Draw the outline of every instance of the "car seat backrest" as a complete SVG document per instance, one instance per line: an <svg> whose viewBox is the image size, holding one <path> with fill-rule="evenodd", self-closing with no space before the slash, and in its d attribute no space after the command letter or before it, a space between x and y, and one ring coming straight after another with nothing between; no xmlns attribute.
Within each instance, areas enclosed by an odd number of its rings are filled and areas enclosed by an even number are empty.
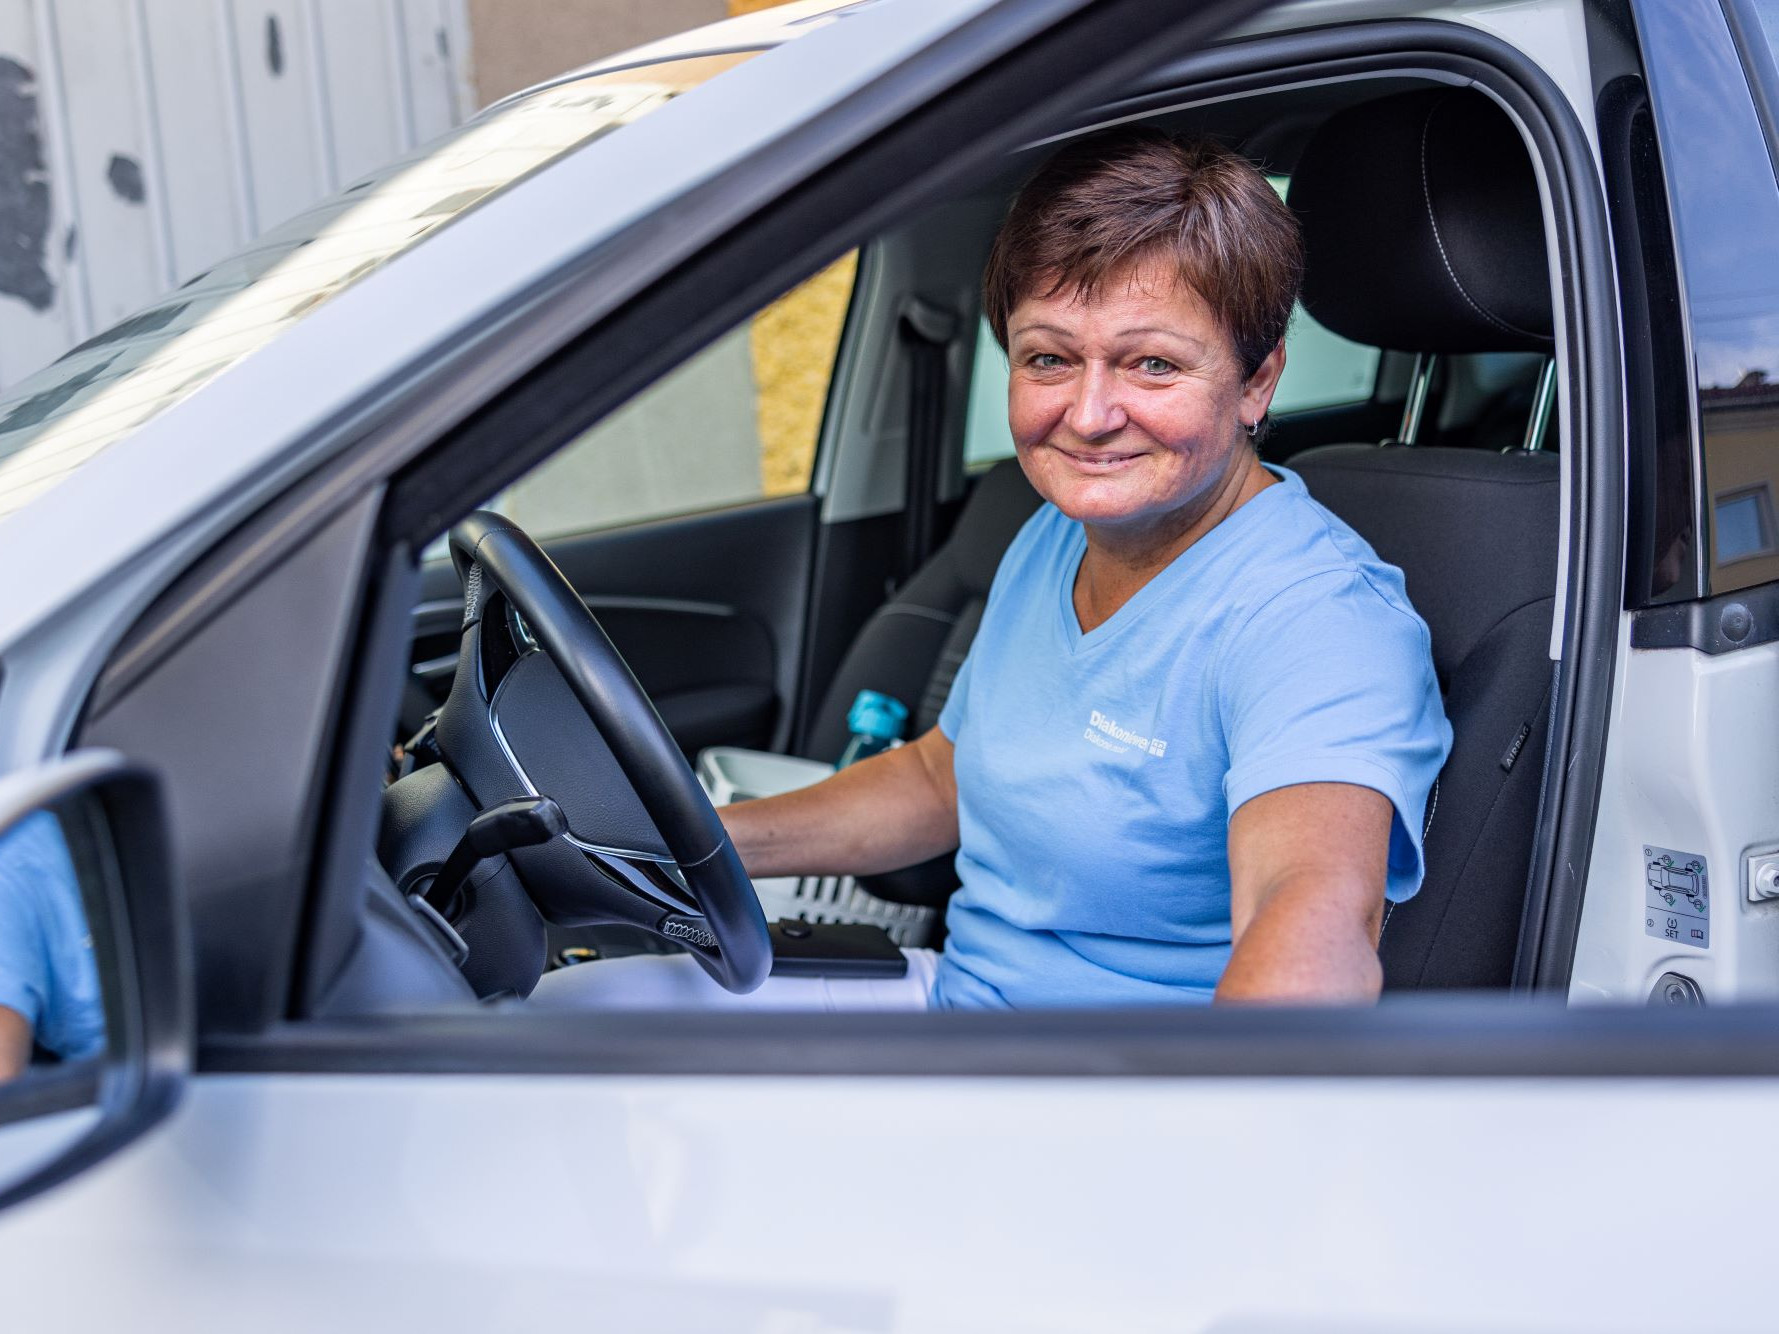
<svg viewBox="0 0 1779 1334"><path fill-rule="evenodd" d="M1455 739L1432 802L1425 843L1426 877L1419 895L1389 913L1380 948L1387 987L1498 987L1511 982L1540 793L1552 667L1547 653L1554 602L1560 505L1557 458L1552 454L1366 445L1314 448L1290 459L1311 493L1404 572L1408 595L1429 626L1432 654ZM1443 88L1373 100L1331 116L1308 142L1293 174L1289 199L1303 226L1306 258L1305 305L1318 321L1343 336L1380 347L1420 353L1551 351L1552 311L1541 203L1531 161L1518 131L1497 105L1473 89Z"/></svg>
<svg viewBox="0 0 1779 1334"><path fill-rule="evenodd" d="M936 724L955 675L973 641L999 560L1020 528L1041 503L1013 458L996 464L977 481L947 540L906 584L868 620L845 655L815 715L804 751L812 758L831 760L839 755L848 738L846 714L857 692L866 688L898 697L910 710L909 736L918 735Z"/></svg>
<svg viewBox="0 0 1779 1334"><path fill-rule="evenodd" d="M1403 570L1409 597L1429 625L1434 663L1454 738L1425 837L1426 878L1417 897L1392 910L1379 948L1389 987L1499 987L1511 982L1542 771L1551 666L1548 658L1559 509L1558 461L1553 454L1497 454L1471 450L1345 445L1309 450L1291 460L1313 495L1363 536L1383 559Z"/></svg>

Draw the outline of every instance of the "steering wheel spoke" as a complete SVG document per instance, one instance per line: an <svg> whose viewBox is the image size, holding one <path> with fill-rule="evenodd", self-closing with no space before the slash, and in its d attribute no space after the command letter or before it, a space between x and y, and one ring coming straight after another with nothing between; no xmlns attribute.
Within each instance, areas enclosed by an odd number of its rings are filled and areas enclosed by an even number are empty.
<svg viewBox="0 0 1779 1334"><path fill-rule="evenodd" d="M652 704L575 589L528 536L503 516L480 510L451 530L449 547L465 587L465 624L458 672L435 731L441 755L478 809L517 796L549 796L561 805L569 830L538 846L515 848L508 856L536 913L556 923L621 922L643 927L685 949L725 988L741 993L758 987L771 968L771 945L760 903L717 814ZM460 924L476 955L476 922ZM497 925L489 934L502 939L508 928Z"/></svg>

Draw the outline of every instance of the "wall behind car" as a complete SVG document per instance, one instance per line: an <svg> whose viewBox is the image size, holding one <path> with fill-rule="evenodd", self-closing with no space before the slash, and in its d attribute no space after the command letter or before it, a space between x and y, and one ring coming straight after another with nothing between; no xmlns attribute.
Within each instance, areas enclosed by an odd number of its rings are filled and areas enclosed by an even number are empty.
<svg viewBox="0 0 1779 1334"><path fill-rule="evenodd" d="M255 235L397 154L446 130L475 108L464 0L12 0L0 7L0 386L9 385L250 241Z"/></svg>
<svg viewBox="0 0 1779 1334"><path fill-rule="evenodd" d="M124 0L5 0L0 5L0 390L8 389L76 344L120 322L280 222L514 91L593 61L680 31L767 6L766 0ZM599 483L554 496L551 520L575 528L629 522L696 503L682 482L687 470L723 483L711 504L805 487L839 328L851 286L850 259L779 303L680 387L720 418L732 447L618 484L605 462L597 470ZM621 438L658 442L676 424L680 407L658 395L626 415Z"/></svg>

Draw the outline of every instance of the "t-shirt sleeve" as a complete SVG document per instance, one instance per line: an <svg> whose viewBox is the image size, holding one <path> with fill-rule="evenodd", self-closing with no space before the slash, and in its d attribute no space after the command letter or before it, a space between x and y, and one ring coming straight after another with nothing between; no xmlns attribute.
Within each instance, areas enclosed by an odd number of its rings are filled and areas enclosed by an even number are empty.
<svg viewBox="0 0 1779 1334"><path fill-rule="evenodd" d="M1230 637L1216 672L1217 703L1230 757L1224 788L1229 813L1265 792L1305 782L1346 782L1381 792L1394 806L1386 892L1391 901L1405 900L1418 890L1423 871L1421 841L1427 799L1450 746L1450 733L1437 688L1426 630L1421 620L1389 602L1357 572L1335 571L1300 581L1266 602Z"/></svg>
<svg viewBox="0 0 1779 1334"><path fill-rule="evenodd" d="M0 1004L18 1012L34 1029L41 1023L52 983L45 933L47 923L42 920L43 887L32 882L44 870L40 847L45 832L36 822L54 819L46 814L26 821L0 838Z"/></svg>

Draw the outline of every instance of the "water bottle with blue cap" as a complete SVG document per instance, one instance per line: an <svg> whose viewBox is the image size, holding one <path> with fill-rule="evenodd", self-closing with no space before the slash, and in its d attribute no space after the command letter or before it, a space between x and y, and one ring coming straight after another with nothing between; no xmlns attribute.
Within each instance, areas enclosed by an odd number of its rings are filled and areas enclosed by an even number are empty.
<svg viewBox="0 0 1779 1334"><path fill-rule="evenodd" d="M876 691L861 690L848 711L847 721L851 737L838 762L837 768L843 768L856 761L900 745L909 711L899 700Z"/></svg>

